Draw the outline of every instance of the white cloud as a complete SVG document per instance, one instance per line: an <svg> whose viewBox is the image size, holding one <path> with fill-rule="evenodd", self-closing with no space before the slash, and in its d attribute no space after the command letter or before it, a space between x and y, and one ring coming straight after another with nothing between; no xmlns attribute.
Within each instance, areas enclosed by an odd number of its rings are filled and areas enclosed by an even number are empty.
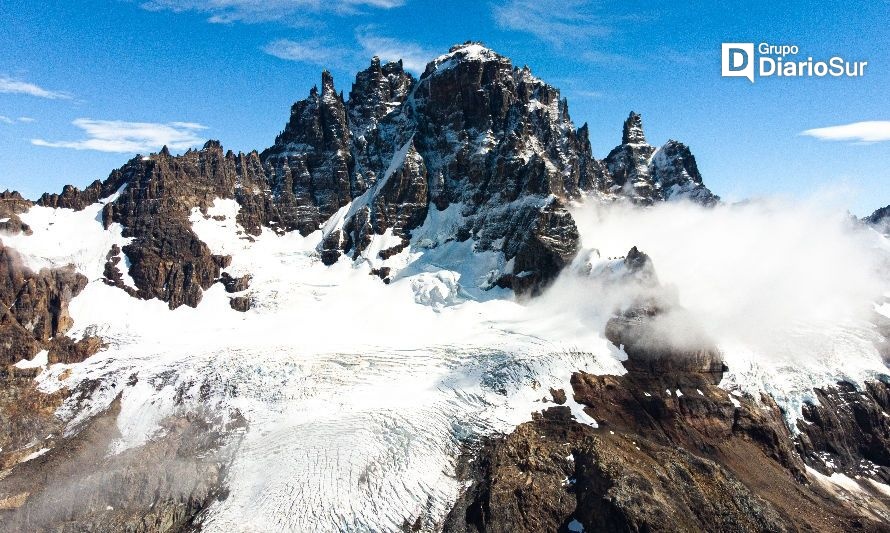
<svg viewBox="0 0 890 533"><path fill-rule="evenodd" d="M405 0L238 0L147 0L141 4L144 9L155 11L192 12L206 13L209 17L209 21L214 23L253 22L277 20L298 16L307 13L324 13L353 14L362 8L390 9L403 5Z"/></svg>
<svg viewBox="0 0 890 533"><path fill-rule="evenodd" d="M72 122L73 125L83 130L88 138L75 141L48 141L41 139L32 139L32 144L39 146L121 153L148 153L157 150L165 145L172 150L182 150L201 144L204 139L197 133L208 128L200 124L184 122L154 123L96 120L81 118Z"/></svg>
<svg viewBox="0 0 890 533"><path fill-rule="evenodd" d="M338 66L344 64L344 58L348 57L350 53L341 48L330 45L320 40L295 41L288 39L280 39L269 43L262 48L264 52L281 59L309 63L329 67Z"/></svg>
<svg viewBox="0 0 890 533"><path fill-rule="evenodd" d="M375 34L366 26L355 33L355 38L361 51L350 50L316 39L297 41L289 39L280 39L269 43L263 47L263 52L282 59L314 64L330 68L350 68L356 65L366 65L371 56L379 56L383 62L402 60L405 69L417 73L422 73L427 63L439 54L413 43Z"/></svg>
<svg viewBox="0 0 890 533"><path fill-rule="evenodd" d="M890 121L864 121L842 125L810 129L804 131L800 134L827 141L843 141L867 143L890 141Z"/></svg>
<svg viewBox="0 0 890 533"><path fill-rule="evenodd" d="M4 115L0 115L0 123L11 125L17 123L32 123L36 120L30 117L25 117L11 118Z"/></svg>
<svg viewBox="0 0 890 533"><path fill-rule="evenodd" d="M611 28L597 17L591 14L592 8L588 0L509 0L493 6L493 15L496 22L502 28L529 33L541 40L558 46L592 37L601 37L611 34Z"/></svg>
<svg viewBox="0 0 890 533"><path fill-rule="evenodd" d="M568 91L564 91L570 94L575 98L588 99L601 99L606 97L606 94L604 92L592 90L572 90Z"/></svg>
<svg viewBox="0 0 890 533"><path fill-rule="evenodd" d="M15 79L5 76L0 76L0 93L28 95L48 99L70 99L71 95L67 93L58 91L54 91L43 88L35 84Z"/></svg>
<svg viewBox="0 0 890 533"><path fill-rule="evenodd" d="M384 62L402 60L405 68L410 71L421 74L429 61L435 58L438 54L428 50L414 43L401 41L393 38L379 36L369 32L359 31L356 35L356 39L366 56L379 56Z"/></svg>

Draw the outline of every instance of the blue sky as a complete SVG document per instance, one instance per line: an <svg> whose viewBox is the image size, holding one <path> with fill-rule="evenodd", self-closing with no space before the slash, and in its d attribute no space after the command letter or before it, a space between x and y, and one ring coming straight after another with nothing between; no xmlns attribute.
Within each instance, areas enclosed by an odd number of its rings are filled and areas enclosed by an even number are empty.
<svg viewBox="0 0 890 533"><path fill-rule="evenodd" d="M708 186L729 200L769 195L806 196L827 188L860 216L890 202L890 81L890 1L816 5L810 2L748 2L744 8L733 2L676 2L519 0L430 2L423 0L56 0L43 2L0 0L0 189L18 189L31 198L69 183L81 186L106 175L136 153L165 142L183 149L213 137L235 151L267 148L286 121L291 103L306 96L325 66L332 71L338 88L348 93L355 71L365 67L374 53L387 60L402 57L418 76L425 63L458 42L478 39L563 91L577 126L588 121L595 155L602 158L620 139L621 123L631 109L643 114L648 140L657 145L673 137L690 145ZM720 46L724 41L798 45L803 56L869 61L862 78L768 78L755 81L720 77ZM802 131L874 120L867 136L860 125L811 137Z"/></svg>

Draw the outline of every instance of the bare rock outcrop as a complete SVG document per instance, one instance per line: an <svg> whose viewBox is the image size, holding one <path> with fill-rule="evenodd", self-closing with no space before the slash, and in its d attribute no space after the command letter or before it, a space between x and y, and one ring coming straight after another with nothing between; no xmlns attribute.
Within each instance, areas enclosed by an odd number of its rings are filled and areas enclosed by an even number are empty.
<svg viewBox="0 0 890 533"><path fill-rule="evenodd" d="M31 228L26 224L22 222L18 215L24 213L33 205L30 201L25 199L16 191L6 190L0 193L0 237L4 233L14 234L23 233L27 235L33 234Z"/></svg>
<svg viewBox="0 0 890 533"><path fill-rule="evenodd" d="M55 338L63 335L73 324L68 311L68 304L87 284L87 278L76 272L73 266L51 269L45 268L36 273L27 267L19 254L14 250L0 243L0 328L0 366L12 364L22 359L29 359Z"/></svg>

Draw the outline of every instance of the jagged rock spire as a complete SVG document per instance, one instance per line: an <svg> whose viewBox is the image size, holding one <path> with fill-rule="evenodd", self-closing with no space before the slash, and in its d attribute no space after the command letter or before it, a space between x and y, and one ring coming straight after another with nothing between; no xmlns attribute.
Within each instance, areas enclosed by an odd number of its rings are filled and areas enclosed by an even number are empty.
<svg viewBox="0 0 890 533"><path fill-rule="evenodd" d="M644 135L641 115L631 111L623 126L622 144L645 144L646 140Z"/></svg>
<svg viewBox="0 0 890 533"><path fill-rule="evenodd" d="M322 78L322 94L335 93L333 76L328 70L324 69L321 74Z"/></svg>

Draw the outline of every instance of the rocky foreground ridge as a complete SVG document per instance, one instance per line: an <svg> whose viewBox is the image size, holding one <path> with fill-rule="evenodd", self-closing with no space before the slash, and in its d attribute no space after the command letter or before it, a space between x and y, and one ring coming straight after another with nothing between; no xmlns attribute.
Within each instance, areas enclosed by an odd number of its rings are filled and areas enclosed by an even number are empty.
<svg viewBox="0 0 890 533"><path fill-rule="evenodd" d="M817 391L818 403L807 403L795 428L787 427L784 413L770 396L763 394L758 398L728 392L718 386L726 369L718 349L705 338L669 293L660 287L649 257L634 247L624 259L627 275L636 278L645 290L635 304L610 319L605 332L609 340L627 351L624 376L573 373L569 390L547 390L544 401L552 404L508 435L488 439L468 451L461 468L468 486L449 515L443 531L454 533L620 531L684 532L887 531L890 526L890 494L880 486L890 480L890 416L890 385L882 381L868 382L862 390L849 383ZM596 425L582 421L567 404L578 404ZM838 475L851 481L842 488L831 480Z"/></svg>

